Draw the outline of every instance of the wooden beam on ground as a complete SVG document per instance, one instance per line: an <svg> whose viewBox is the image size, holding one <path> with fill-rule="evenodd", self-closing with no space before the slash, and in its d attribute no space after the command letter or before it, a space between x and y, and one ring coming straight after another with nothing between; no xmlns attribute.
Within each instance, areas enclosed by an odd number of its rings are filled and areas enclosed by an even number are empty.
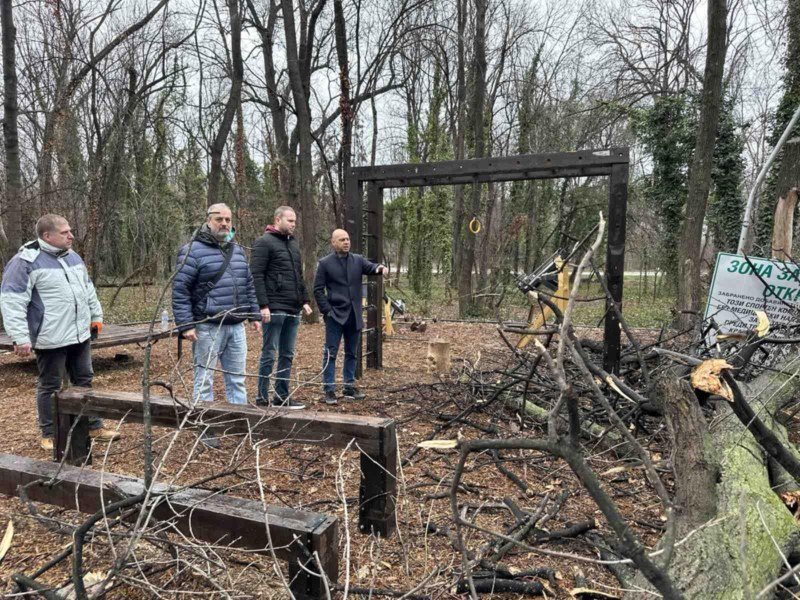
<svg viewBox="0 0 800 600"><path fill-rule="evenodd" d="M176 428L186 419L186 426L195 428L207 426L218 435L251 435L255 438L345 449L352 441L352 448L362 450L360 530L386 536L394 530L394 504L396 492L396 461L397 445L394 419L312 411L289 411L279 408L203 403L191 409L191 401L151 395L150 405L153 425ZM58 461L66 454L69 461L75 464L85 461L88 431L80 424L84 419L75 419L79 415L141 423L143 418L142 395L136 393L100 391L86 388L71 388L54 395L55 455Z"/></svg>
<svg viewBox="0 0 800 600"><path fill-rule="evenodd" d="M260 502L220 494L210 491L156 484L152 492L160 501L152 514L157 521L169 523L186 536L218 545L261 553L270 553L266 524L268 524L272 547L278 557L288 562L292 593L299 599L320 600L326 597L325 588L320 577L310 575L300 568L300 563L313 572L319 572L312 553L317 553L326 575L334 584L338 578L338 524L336 518L317 513L286 508L265 506ZM143 482L139 479L0 453L0 493L9 496L19 496L19 486L27 486L26 495L31 500L91 514L124 497L136 496L144 491Z"/></svg>

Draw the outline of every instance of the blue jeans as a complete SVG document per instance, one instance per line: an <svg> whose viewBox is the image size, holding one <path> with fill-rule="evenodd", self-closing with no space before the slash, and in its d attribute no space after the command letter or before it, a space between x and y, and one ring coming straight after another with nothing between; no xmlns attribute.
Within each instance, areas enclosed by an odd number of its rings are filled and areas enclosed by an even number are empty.
<svg viewBox="0 0 800 600"><path fill-rule="evenodd" d="M193 343L194 375L194 400L213 401L213 384L216 365L218 359L224 372L225 391L228 402L234 404L247 404L245 378L247 343L244 323L231 324L201 323L196 325L197 341Z"/></svg>
<svg viewBox="0 0 800 600"><path fill-rule="evenodd" d="M355 313L351 312L344 326L330 316L325 318L325 349L323 353L323 365L324 369L323 378L325 392L335 391L335 364L340 342L344 336L344 349L343 378L345 386L354 385L357 360L357 354L360 338L360 331L356 327Z"/></svg>
<svg viewBox="0 0 800 600"><path fill-rule="evenodd" d="M289 394L288 389L293 359L295 353L296 339L300 321L300 314L272 313L270 321L263 325L262 334L263 341L259 369L258 397L263 400L269 400L269 380L272 373L276 352L278 356L278 363L274 383L274 394L281 399L286 399Z"/></svg>

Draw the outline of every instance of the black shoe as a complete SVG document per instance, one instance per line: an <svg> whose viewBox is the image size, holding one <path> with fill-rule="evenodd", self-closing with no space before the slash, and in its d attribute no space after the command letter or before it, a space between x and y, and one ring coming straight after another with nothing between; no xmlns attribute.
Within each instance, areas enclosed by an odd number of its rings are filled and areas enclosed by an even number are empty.
<svg viewBox="0 0 800 600"><path fill-rule="evenodd" d="M334 391L326 391L323 400L326 405L337 405L338 401L336 395Z"/></svg>
<svg viewBox="0 0 800 600"><path fill-rule="evenodd" d="M348 386L343 388L343 396L348 399L357 400L361 400L365 399L366 395L355 386Z"/></svg>
<svg viewBox="0 0 800 600"><path fill-rule="evenodd" d="M203 433L200 437L201 443L206 447L212 449L220 449L220 442L218 438L212 436L207 433Z"/></svg>
<svg viewBox="0 0 800 600"><path fill-rule="evenodd" d="M277 396L272 399L271 406L274 408L281 408L291 410L302 410L306 408L305 404L295 401L291 399L283 400Z"/></svg>
<svg viewBox="0 0 800 600"><path fill-rule="evenodd" d="M270 403L267 399L259 397L257 397L255 401L255 405L259 407L265 407L270 405Z"/></svg>

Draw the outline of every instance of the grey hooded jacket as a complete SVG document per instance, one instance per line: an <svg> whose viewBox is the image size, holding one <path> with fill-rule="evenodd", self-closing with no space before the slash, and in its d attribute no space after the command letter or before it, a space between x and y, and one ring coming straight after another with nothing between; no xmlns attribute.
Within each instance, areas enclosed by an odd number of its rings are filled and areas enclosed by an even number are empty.
<svg viewBox="0 0 800 600"><path fill-rule="evenodd" d="M52 349L84 342L90 337L90 323L94 321L102 322L103 313L94 288L84 264L79 255L70 250L59 250L40 239L25 244L6 266L0 288L0 307L6 332L16 345L31 344L34 349Z"/></svg>

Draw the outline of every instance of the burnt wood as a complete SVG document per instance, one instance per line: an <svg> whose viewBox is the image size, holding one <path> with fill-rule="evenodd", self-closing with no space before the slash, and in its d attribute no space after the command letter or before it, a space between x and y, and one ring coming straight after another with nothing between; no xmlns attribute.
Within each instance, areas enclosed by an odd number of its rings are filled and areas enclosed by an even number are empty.
<svg viewBox="0 0 800 600"><path fill-rule="evenodd" d="M366 367L376 369L383 367L381 340L383 333L382 329L383 301L384 292L383 287L383 274L367 276L367 304ZM369 184L367 192L367 218L366 257L370 260L379 264L383 262L383 189L374 184Z"/></svg>
<svg viewBox="0 0 800 600"><path fill-rule="evenodd" d="M378 181L381 187L397 187L392 184L401 181L428 181L417 185L433 185L476 181L483 177L491 178L482 181L499 181L506 180L572 176L571 173L594 168L596 174L610 174L610 168L617 164L629 164L629 152L627 147L616 147L602 150L585 150L572 152L537 154L444 161L428 163L412 163L351 168L351 172L360 181Z"/></svg>
<svg viewBox="0 0 800 600"><path fill-rule="evenodd" d="M363 246L364 213L367 212L367 249L370 250L370 240L376 240L374 247L380 248L382 239L382 214L379 222L375 204L384 188L411 187L578 177L602 176L609 178L608 230L605 277L612 298L607 301L604 328L604 367L609 372L619 372L621 337L619 320L612 308L612 302L617 304L621 311L626 230L627 190L629 171L629 150L626 146L606 149L593 149L570 152L494 157L434 162L352 167L347 174L346 197L346 228L350 233L352 251L361 253ZM367 367L382 368L382 336L367 337ZM357 377L362 375L362 353L359 345ZM365 184L368 190L367 207L365 212L363 194ZM367 326L367 334L378 331L380 327ZM372 320L380 322L380 314Z"/></svg>
<svg viewBox="0 0 800 600"><path fill-rule="evenodd" d="M267 554L270 550L269 538L276 555L289 563L290 586L296 597L310 600L326 598L321 578L307 574L298 564L304 564L311 572L319 572L312 553L317 552L323 569L334 584L338 578L338 524L336 518L313 512L263 505L259 502L198 489L156 484L152 488L153 501L158 503L152 514L158 521L171 524L174 529L190 537L217 545ZM9 496L19 496L19 486L27 486L26 495L31 500L91 514L124 497L136 496L144 491L144 483L139 479L0 453L0 493Z"/></svg>
<svg viewBox="0 0 800 600"><path fill-rule="evenodd" d="M396 458L397 448L395 423L392 419L313 411L288 411L284 409L207 403L192 409L189 401L161 396L150 396L150 408L153 425L174 428L182 425L191 428L207 428L220 435L251 435L255 438L336 448L351 447L362 451L360 531L373 532L386 536L394 530L394 500L396 492ZM55 458L60 461L65 454L69 463L78 464L87 460L87 453L81 451L86 446L87 431L79 423L87 416L141 423L143 419L143 400L140 394L116 391L112 392L83 388L71 388L54 394L54 415L56 415ZM73 423L77 423L70 437L69 433ZM68 449L66 442L69 437L71 443Z"/></svg>

